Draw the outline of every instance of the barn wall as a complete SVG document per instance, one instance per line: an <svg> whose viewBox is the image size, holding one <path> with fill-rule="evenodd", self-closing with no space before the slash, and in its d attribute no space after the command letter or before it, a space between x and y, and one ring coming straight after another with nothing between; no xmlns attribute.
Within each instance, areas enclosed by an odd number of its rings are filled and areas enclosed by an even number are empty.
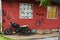
<svg viewBox="0 0 60 40"><path fill-rule="evenodd" d="M58 19L47 19L47 8L45 7L38 7L40 6L35 3L31 1L27 2L28 3L34 4L33 7L33 16L34 14L33 19L20 19L19 16L20 15L19 12L19 5L21 2L19 4L19 1L16 1L12 3L12 7L9 7L9 2L7 1L3 1L2 4L2 9L5 10L6 14L6 16L2 16L3 18L2 17L3 20L2 29L5 30L3 29L9 27L9 22L14 21L14 22L20 24L18 25L23 25L28 24L29 26L29 28L34 29L44 29L42 30L47 29L54 29L59 27L60 25L60 6L58 6ZM42 14L43 12L44 16L44 23L40 23L40 26L37 26L35 25L36 21L36 13ZM39 20L41 21L41 16L39 16ZM9 15L10 19L8 20L7 18Z"/></svg>

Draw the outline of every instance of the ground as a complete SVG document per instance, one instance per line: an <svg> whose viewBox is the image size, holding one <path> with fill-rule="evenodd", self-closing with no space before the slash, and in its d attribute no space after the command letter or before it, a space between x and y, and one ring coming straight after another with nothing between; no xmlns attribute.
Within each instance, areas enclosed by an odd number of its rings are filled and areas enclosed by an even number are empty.
<svg viewBox="0 0 60 40"><path fill-rule="evenodd" d="M48 39L52 39L50 38L55 39L55 38L58 39L59 33L55 32L53 33L49 34L45 34L39 35L41 34L36 34L28 36L18 35L19 34L11 35L5 35L5 37L6 37L18 40L28 40L31 39L29 40L34 39L32 40L37 39L42 39L40 40Z"/></svg>
<svg viewBox="0 0 60 40"><path fill-rule="evenodd" d="M16 35L17 34L13 35L4 35L0 34L0 40L15 40L13 39L18 40L58 40L59 33L57 32L53 32L55 33L47 34L42 34L44 35L36 34L28 36ZM0 22L0 26L1 28L1 24Z"/></svg>
<svg viewBox="0 0 60 40"><path fill-rule="evenodd" d="M1 35L0 36L0 40L14 40L9 38L8 38Z"/></svg>
<svg viewBox="0 0 60 40"><path fill-rule="evenodd" d="M0 33L0 39L1 40L14 40L9 38L2 36L4 35ZM0 23L0 31L1 33L1 21Z"/></svg>

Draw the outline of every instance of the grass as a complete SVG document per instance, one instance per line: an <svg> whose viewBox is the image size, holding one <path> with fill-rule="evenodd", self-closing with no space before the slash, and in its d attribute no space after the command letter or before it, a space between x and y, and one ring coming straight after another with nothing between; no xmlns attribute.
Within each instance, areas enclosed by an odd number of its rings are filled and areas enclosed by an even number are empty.
<svg viewBox="0 0 60 40"><path fill-rule="evenodd" d="M0 28L2 24L0 21Z"/></svg>
<svg viewBox="0 0 60 40"><path fill-rule="evenodd" d="M1 35L0 36L0 40L12 40L14 39L7 38Z"/></svg>
<svg viewBox="0 0 60 40"><path fill-rule="evenodd" d="M3 36L3 34L0 34L0 40L14 40ZM1 31L1 25L2 25L0 21L0 33Z"/></svg>
<svg viewBox="0 0 60 40"><path fill-rule="evenodd" d="M1 34L1 29L2 23L0 21L0 32Z"/></svg>
<svg viewBox="0 0 60 40"><path fill-rule="evenodd" d="M1 34L1 29L2 23L0 21L0 32Z"/></svg>

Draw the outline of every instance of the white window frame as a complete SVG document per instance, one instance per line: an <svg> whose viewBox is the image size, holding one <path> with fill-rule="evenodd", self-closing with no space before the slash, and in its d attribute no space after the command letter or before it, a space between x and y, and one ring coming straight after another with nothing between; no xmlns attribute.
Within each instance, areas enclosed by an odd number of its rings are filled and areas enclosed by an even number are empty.
<svg viewBox="0 0 60 40"><path fill-rule="evenodd" d="M33 19L34 14L32 17L33 18L21 18L20 15L20 4L30 4L28 3L19 3L19 18L22 19ZM33 5L32 3L31 5Z"/></svg>
<svg viewBox="0 0 60 40"><path fill-rule="evenodd" d="M58 6L47 6L47 19L58 19L58 13ZM48 7L56 7L57 9L57 11L56 9L57 12L56 13L57 15L57 17L55 18L48 18Z"/></svg>

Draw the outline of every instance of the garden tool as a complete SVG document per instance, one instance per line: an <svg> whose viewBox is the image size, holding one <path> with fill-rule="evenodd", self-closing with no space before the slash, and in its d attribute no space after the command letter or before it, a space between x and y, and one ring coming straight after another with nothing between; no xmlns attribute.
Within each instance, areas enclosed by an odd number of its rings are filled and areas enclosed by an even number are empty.
<svg viewBox="0 0 60 40"><path fill-rule="evenodd" d="M44 14L42 14L41 18L42 16L42 24L44 21Z"/></svg>
<svg viewBox="0 0 60 40"><path fill-rule="evenodd" d="M36 22L36 26L39 26L40 24L38 16L39 16L37 12Z"/></svg>

